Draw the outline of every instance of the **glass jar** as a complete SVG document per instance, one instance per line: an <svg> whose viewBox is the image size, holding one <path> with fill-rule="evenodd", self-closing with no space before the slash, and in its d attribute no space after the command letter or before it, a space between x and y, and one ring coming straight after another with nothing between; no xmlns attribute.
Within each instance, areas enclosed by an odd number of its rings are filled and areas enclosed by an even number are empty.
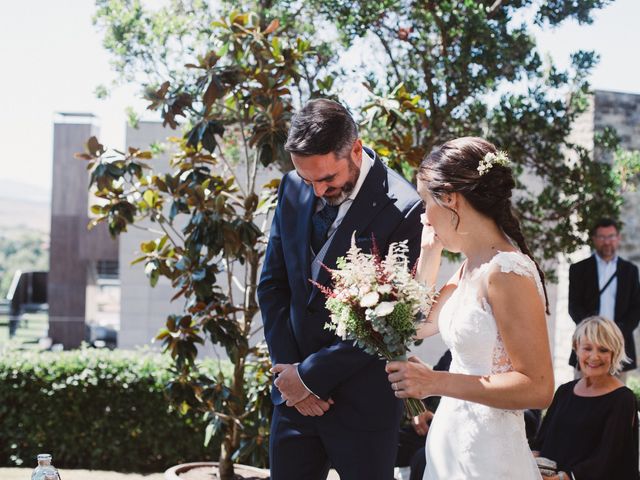
<svg viewBox="0 0 640 480"><path fill-rule="evenodd" d="M60 477L57 471L51 462L53 457L49 454L39 454L37 457L38 464L32 473L31 480L60 480Z"/></svg>

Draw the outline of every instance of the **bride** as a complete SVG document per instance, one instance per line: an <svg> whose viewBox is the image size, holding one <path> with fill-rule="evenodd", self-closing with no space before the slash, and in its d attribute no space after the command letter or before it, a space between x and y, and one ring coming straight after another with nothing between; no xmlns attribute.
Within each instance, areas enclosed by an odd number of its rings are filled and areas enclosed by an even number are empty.
<svg viewBox="0 0 640 480"><path fill-rule="evenodd" d="M477 478L512 479L524 480L542 478L527 444L522 409L547 407L552 399L554 384L545 313L548 304L543 274L532 257L511 207L511 194L515 184L506 154L481 138L467 137L450 141L432 151L421 164L418 176L418 191L424 201L426 212L423 219L422 249L417 272L419 278L430 285L435 284L443 249L464 254L466 261L441 290L427 321L417 334L421 338L440 333L453 358L449 372L434 371L414 356L407 362L390 362L387 366L388 378L398 398L422 398L439 394L442 398L427 437L425 479L455 480Z"/></svg>

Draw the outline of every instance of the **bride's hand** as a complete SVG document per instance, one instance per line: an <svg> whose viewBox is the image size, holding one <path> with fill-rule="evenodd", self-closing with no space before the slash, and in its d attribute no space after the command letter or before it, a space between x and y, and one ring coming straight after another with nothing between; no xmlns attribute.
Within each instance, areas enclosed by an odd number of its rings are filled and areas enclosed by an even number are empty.
<svg viewBox="0 0 640 480"><path fill-rule="evenodd" d="M422 227L421 242L421 249L424 253L431 254L439 254L443 251L443 246L436 234L434 229L429 223L426 214L423 213L420 218L421 218Z"/></svg>
<svg viewBox="0 0 640 480"><path fill-rule="evenodd" d="M422 399L434 395L437 377L440 372L435 372L427 365L416 357L414 356L405 361L397 361L389 362L386 366L386 371L388 374L388 379L397 398L415 398Z"/></svg>

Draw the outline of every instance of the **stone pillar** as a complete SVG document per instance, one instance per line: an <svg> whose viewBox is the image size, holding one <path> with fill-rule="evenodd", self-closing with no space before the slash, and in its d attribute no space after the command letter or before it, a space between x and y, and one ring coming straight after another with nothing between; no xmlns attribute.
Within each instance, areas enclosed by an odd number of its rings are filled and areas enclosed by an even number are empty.
<svg viewBox="0 0 640 480"><path fill-rule="evenodd" d="M86 292L89 266L91 261L99 259L117 259L117 243L110 238L104 224L91 231L87 231L89 202L89 178L85 162L74 158L75 153L84 151L86 141L98 131L92 114L59 114L54 126L51 217L50 264L48 284L49 320L49 334L54 344L58 343L63 345L65 349L78 347L85 337Z"/></svg>

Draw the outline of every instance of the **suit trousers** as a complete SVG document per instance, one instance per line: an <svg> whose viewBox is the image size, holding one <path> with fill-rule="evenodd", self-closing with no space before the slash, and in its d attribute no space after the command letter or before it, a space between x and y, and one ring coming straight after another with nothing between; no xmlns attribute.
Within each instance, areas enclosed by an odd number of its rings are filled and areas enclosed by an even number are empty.
<svg viewBox="0 0 640 480"><path fill-rule="evenodd" d="M271 425L270 448L270 468L271 480L326 480L329 468L334 468L338 473L341 480L392 480L397 448L398 436L398 428L376 431L355 429L339 425L331 409L321 417L307 417L302 415L294 408L283 404L275 407ZM338 408L335 404L332 408Z"/></svg>

